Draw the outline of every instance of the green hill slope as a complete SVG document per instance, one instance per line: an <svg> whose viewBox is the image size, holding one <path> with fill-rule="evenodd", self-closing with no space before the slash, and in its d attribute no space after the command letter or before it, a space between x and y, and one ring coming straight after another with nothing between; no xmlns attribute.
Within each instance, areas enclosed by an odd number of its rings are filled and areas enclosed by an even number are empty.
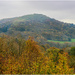
<svg viewBox="0 0 75 75"><path fill-rule="evenodd" d="M26 39L29 37L27 36L31 36L34 37L36 41L40 42L44 42L43 43L47 41L48 40L63 41L71 41L71 39L75 39L75 25L67 23L64 23L59 21L46 16L41 14L30 14L32 15L27 15L19 17L12 18L6 19L1 20L0 23L0 34L3 33L8 35L15 36L19 35L19 34Z"/></svg>

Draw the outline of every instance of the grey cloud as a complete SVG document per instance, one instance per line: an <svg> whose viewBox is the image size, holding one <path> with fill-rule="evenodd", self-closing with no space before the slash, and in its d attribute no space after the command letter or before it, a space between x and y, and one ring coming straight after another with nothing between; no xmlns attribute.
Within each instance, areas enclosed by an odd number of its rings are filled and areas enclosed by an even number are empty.
<svg viewBox="0 0 75 75"><path fill-rule="evenodd" d="M75 12L75 1L43 1L45 2L41 1L40 2L39 1L35 2L30 2L30 3L33 7L33 8L38 10L39 11L46 12L44 13L51 17L55 18L59 20L66 19L64 18L69 19L75 19L75 14L74 16Z"/></svg>
<svg viewBox="0 0 75 75"><path fill-rule="evenodd" d="M64 1L34 1L29 3L34 7L38 9L47 10L70 10L75 9L75 1L70 1L72 2L67 1L63 2Z"/></svg>
<svg viewBox="0 0 75 75"><path fill-rule="evenodd" d="M52 1L46 1L44 0L42 1L43 0L37 1L38 0L34 1L25 1L21 0L17 1L18 0L12 1L13 0L9 1L0 1L0 20L2 18L13 17L25 15L30 14L37 13L46 15L52 18L54 18L58 20L60 20L67 19L65 20L70 19L72 20L72 18L74 22L75 17L74 13L75 15L75 1L56 1L58 0Z"/></svg>
<svg viewBox="0 0 75 75"><path fill-rule="evenodd" d="M2 3L0 0L0 18L3 18L1 17L5 18L10 17L14 17L24 15L28 13L28 10L30 13L30 9L32 9L28 3L29 2L24 2L26 3L19 1L21 2L17 1L4 1L6 2L2 1Z"/></svg>

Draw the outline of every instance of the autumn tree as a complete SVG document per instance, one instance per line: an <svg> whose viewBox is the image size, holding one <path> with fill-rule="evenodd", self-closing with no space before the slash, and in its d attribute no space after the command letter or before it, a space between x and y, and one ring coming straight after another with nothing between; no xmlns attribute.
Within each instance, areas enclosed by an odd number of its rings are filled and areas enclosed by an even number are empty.
<svg viewBox="0 0 75 75"><path fill-rule="evenodd" d="M41 73L41 68L42 68L44 64L43 65L45 58L43 54L42 52L41 54L41 51L40 46L36 43L38 42L36 42L31 38L29 38L26 42L25 50L22 55L21 58L23 67L21 67L25 69L26 70L22 72L27 74L27 73L29 74L34 73L32 74L37 73Z"/></svg>
<svg viewBox="0 0 75 75"><path fill-rule="evenodd" d="M70 54L70 66L73 67L74 67L74 74L75 72L75 47L71 47Z"/></svg>
<svg viewBox="0 0 75 75"><path fill-rule="evenodd" d="M51 74L68 74L73 73L73 69L69 68L68 62L67 58L66 53L65 53L61 50L57 48L51 47L53 48L50 48L47 50L47 54L45 55L47 55L49 59L48 66L48 73Z"/></svg>

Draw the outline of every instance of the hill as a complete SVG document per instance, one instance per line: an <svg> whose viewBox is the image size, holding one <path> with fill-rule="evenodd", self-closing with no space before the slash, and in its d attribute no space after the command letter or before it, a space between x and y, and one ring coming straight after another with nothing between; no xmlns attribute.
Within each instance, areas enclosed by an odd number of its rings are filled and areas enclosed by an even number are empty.
<svg viewBox="0 0 75 75"><path fill-rule="evenodd" d="M30 36L34 37L36 41L43 43L48 41L47 40L63 41L71 41L71 39L75 39L75 25L73 24L72 24L61 22L52 18L46 16L41 14L30 14L32 15L27 15L19 17L12 18L0 20L0 34L4 33L4 34L13 36L15 37L19 35L26 39Z"/></svg>

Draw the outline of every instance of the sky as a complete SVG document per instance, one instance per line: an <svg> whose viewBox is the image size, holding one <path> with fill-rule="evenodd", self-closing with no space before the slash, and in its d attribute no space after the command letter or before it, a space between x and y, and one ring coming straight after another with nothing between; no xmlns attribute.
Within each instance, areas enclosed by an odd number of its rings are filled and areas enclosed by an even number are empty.
<svg viewBox="0 0 75 75"><path fill-rule="evenodd" d="M42 14L47 16L51 18L53 18L57 20L69 23L74 23L75 25L75 0L0 0L0 19L8 18L17 17L25 15L34 14L34 13L38 14Z"/></svg>

